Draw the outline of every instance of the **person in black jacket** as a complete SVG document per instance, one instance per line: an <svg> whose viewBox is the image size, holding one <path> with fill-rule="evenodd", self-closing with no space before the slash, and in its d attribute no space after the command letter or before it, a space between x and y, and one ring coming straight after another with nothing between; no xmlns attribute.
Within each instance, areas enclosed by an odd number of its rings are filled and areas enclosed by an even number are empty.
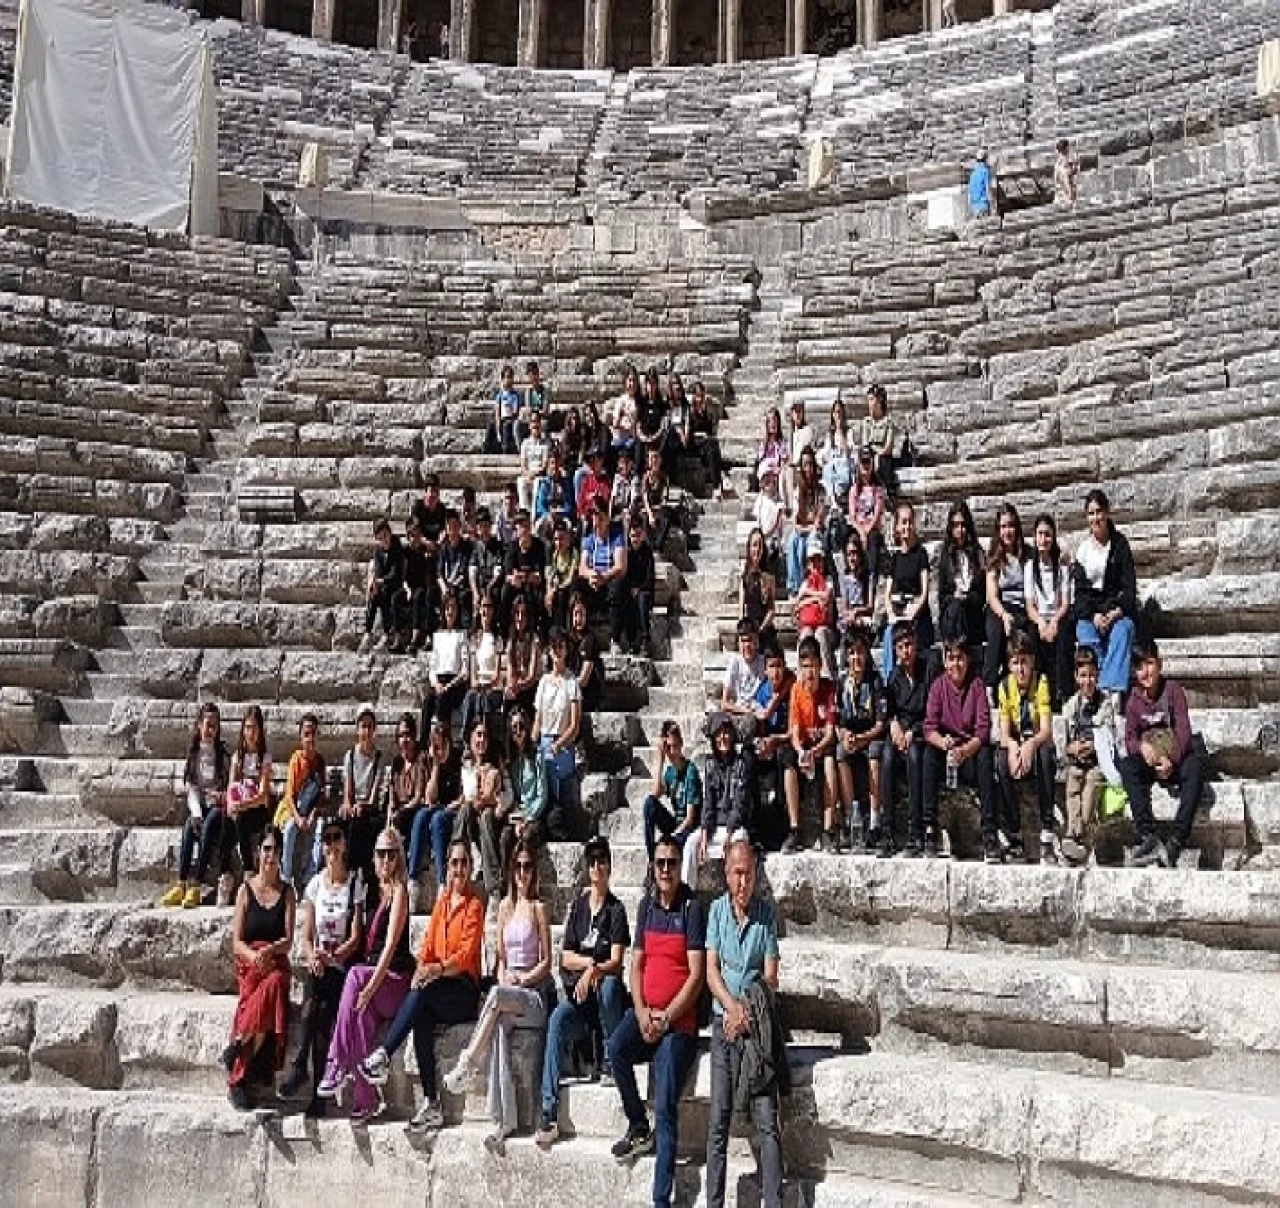
<svg viewBox="0 0 1280 1208"><path fill-rule="evenodd" d="M1093 489L1087 496L1085 510L1089 533L1077 550L1072 568L1072 580L1074 592L1073 615L1078 645L1092 648L1098 656L1100 668L1099 687L1117 697L1128 691L1137 611L1136 571L1132 552L1127 540L1111 521L1109 500L1101 489Z"/></svg>
<svg viewBox="0 0 1280 1208"><path fill-rule="evenodd" d="M964 640L976 654L983 640L984 623L985 580L975 523L967 503L960 501L950 507L938 562L940 631L943 640Z"/></svg>
<svg viewBox="0 0 1280 1208"><path fill-rule="evenodd" d="M929 684L924 658L919 655L913 625L908 621L899 621L894 626L892 636L896 657L895 666L886 686L888 731L881 748L880 797L882 843L879 855L885 857L893 855L894 817L894 774L904 764L907 777L908 821L908 842L904 854L914 859L924 854L922 777L924 757L923 731Z"/></svg>
<svg viewBox="0 0 1280 1208"><path fill-rule="evenodd" d="M702 826L698 852L699 863L722 854L725 846L737 839L746 839L751 813L753 774L752 762L747 751L737 749L737 731L729 714L719 714L712 732L712 751L705 762Z"/></svg>
<svg viewBox="0 0 1280 1208"><path fill-rule="evenodd" d="M375 550L370 566L366 591L365 635L360 646L361 653L367 653L373 646L373 629L375 620L380 620L383 632L378 646L390 645L393 650L400 648L396 631L396 603L403 590L405 564L403 547L387 519L380 516L373 525Z"/></svg>
<svg viewBox="0 0 1280 1208"><path fill-rule="evenodd" d="M622 583L621 631L619 635L623 651L651 657L650 621L654 602L656 565L653 549L648 540L648 528L644 517L636 517L629 530L627 564Z"/></svg>

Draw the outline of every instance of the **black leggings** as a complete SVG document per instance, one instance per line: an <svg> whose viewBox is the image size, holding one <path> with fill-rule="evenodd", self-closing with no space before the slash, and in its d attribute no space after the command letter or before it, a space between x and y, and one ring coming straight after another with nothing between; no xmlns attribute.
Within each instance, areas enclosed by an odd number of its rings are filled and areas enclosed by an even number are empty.
<svg viewBox="0 0 1280 1208"><path fill-rule="evenodd" d="M301 1020L301 1040L294 1062L294 1068L300 1072L305 1072L310 1059L313 1093L320 1080L326 1065L327 1055L345 982L345 971L327 966L321 976L311 978L310 989L303 1002Z"/></svg>

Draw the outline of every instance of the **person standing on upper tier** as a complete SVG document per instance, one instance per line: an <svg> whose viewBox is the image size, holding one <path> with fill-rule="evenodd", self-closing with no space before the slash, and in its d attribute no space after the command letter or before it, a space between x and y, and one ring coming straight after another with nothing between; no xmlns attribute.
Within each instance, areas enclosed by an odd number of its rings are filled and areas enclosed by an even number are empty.
<svg viewBox="0 0 1280 1208"><path fill-rule="evenodd" d="M978 152L968 180L968 197L971 214L974 218L983 218L998 216L998 206L995 174L989 162L987 150L983 149Z"/></svg>

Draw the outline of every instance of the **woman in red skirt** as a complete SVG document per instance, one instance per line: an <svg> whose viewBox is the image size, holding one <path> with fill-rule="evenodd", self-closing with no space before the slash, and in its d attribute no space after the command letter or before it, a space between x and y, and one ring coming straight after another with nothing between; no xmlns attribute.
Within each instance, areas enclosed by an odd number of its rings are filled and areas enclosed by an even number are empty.
<svg viewBox="0 0 1280 1208"><path fill-rule="evenodd" d="M282 834L276 826L268 827L261 841L258 872L244 881L237 895L234 920L233 947L239 994L230 1043L222 1056L229 1073L229 1099L237 1110L248 1110L251 1105L247 1085L251 1081L273 1084L275 1072L283 1067L286 1046L291 968L289 958L294 931L296 900L293 888L284 882L281 875Z"/></svg>

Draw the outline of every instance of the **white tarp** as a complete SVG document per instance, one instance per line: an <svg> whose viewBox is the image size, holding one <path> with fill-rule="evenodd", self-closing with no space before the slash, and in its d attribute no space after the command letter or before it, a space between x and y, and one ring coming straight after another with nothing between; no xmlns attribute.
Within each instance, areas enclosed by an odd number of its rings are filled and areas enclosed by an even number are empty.
<svg viewBox="0 0 1280 1208"><path fill-rule="evenodd" d="M216 232L216 125L210 56L202 33L182 14L157 6L118 0L23 0L15 65L14 102L7 190L11 197L73 213L195 233Z"/></svg>

